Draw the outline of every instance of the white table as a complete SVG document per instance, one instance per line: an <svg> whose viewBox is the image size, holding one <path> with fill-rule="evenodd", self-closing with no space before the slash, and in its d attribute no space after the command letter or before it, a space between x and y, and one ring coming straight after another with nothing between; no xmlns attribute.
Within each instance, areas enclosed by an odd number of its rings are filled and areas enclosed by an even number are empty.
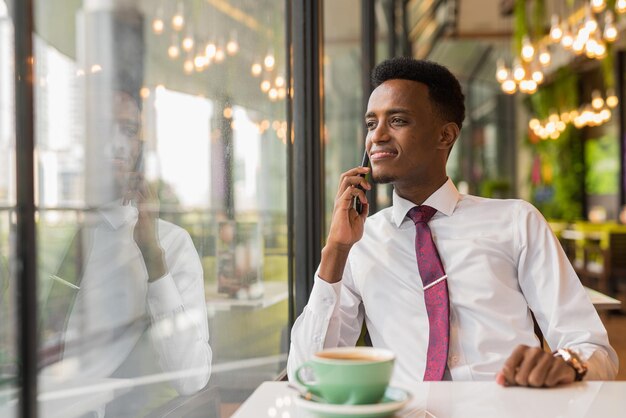
<svg viewBox="0 0 626 418"><path fill-rule="evenodd" d="M466 417L497 418L559 417L568 418L623 418L626 410L626 382L582 382L550 389L537 389L512 387L504 388L493 382L420 382L409 388L413 395L413 400L393 417L401 418L436 417L441 418ZM286 382L266 382L261 385L235 413L231 418L306 418L311 416L306 412L298 409L294 403L296 392L288 387Z"/></svg>
<svg viewBox="0 0 626 418"><path fill-rule="evenodd" d="M585 287L585 289L590 298L593 305L599 311L620 309L621 305L621 301L617 299L611 297L596 290Z"/></svg>

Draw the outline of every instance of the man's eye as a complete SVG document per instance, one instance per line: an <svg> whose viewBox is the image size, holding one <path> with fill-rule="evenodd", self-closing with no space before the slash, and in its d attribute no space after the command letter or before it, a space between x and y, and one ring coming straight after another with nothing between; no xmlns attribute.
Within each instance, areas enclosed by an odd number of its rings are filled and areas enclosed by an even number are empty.
<svg viewBox="0 0 626 418"><path fill-rule="evenodd" d="M376 124L374 121L367 121L366 124L367 129L371 129L375 128Z"/></svg>
<svg viewBox="0 0 626 418"><path fill-rule="evenodd" d="M401 125L407 123L402 119L396 118L395 117L392 121L393 124L397 125Z"/></svg>

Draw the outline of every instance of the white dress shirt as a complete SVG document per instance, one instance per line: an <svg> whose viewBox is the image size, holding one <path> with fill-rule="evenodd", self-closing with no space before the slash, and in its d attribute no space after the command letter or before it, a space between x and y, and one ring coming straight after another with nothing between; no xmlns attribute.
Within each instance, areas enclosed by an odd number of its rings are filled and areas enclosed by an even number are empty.
<svg viewBox="0 0 626 418"><path fill-rule="evenodd" d="M589 363L588 379L613 379L617 373L618 361L615 351L610 347L606 331L586 293L557 240L542 216L532 205L521 200L495 200L460 194L449 180L423 203L438 210L429 224L447 276L450 306L450 336L448 366L451 380L492 380L517 345L539 346L531 315L532 310L548 344L553 349L567 347L574 349ZM393 193L393 206L367 218L363 238L351 249L341 282L330 284L316 276L309 302L293 326L288 368L290 379L299 365L323 348L354 345L359 337L364 319L374 346L388 348L397 355L392 383L409 385L423 379L429 334L429 326L415 251L415 225L406 215L415 205Z"/></svg>
<svg viewBox="0 0 626 418"><path fill-rule="evenodd" d="M113 205L100 212L100 222L93 226L91 247L66 328L63 362L55 368L75 380L109 377L123 364L131 352L138 347L152 351L144 354L142 363L150 363L155 353L159 365L137 364L135 372L124 370L127 376L138 377L147 372L182 372L183 375L170 381L179 394L188 395L196 392L205 386L210 376L212 354L209 344L209 336L202 267L197 252L189 235L183 228L159 219L157 225L159 241L164 251L168 274L149 284L147 270L141 253L133 238L133 231L138 218L138 210L132 206ZM138 341L147 330L153 345L138 345Z"/></svg>

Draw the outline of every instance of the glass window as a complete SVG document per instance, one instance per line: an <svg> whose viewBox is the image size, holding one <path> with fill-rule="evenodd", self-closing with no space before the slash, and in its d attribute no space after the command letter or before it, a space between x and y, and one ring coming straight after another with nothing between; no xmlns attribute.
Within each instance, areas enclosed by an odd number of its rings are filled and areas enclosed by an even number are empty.
<svg viewBox="0 0 626 418"><path fill-rule="evenodd" d="M324 141L324 149L326 185L325 194L327 230L331 222L333 205L341 173L360 164L365 140L364 131L361 77L361 19L360 14L361 2L356 0L342 0L338 1L325 1L324 8L324 117L325 124Z"/></svg>
<svg viewBox="0 0 626 418"><path fill-rule="evenodd" d="M17 316L16 283L14 273L14 256L11 245L15 238L15 149L14 74L13 27L6 3L0 0L0 319L0 389L0 416L9 418L16 416L18 372L17 331Z"/></svg>
<svg viewBox="0 0 626 418"><path fill-rule="evenodd" d="M243 0L125 1L48 2L36 0L35 87L40 326L40 390L75 416L122 417L160 415L179 406L200 408L210 418L242 401L263 381L276 377L286 362L288 308L287 269L286 120L284 2ZM0 261L4 255L6 238L4 217L0 219ZM0 147L11 142L0 136ZM6 175L0 170L0 187Z"/></svg>

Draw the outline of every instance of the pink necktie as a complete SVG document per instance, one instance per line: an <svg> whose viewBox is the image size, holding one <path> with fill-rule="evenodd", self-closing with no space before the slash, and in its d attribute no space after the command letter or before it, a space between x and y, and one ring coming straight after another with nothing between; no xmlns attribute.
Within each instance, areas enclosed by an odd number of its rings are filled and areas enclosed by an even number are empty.
<svg viewBox="0 0 626 418"><path fill-rule="evenodd" d="M436 247L434 243L428 223L437 210L428 206L421 205L411 209L408 214L415 224L416 230L415 245L418 267L423 285L425 302L429 323L429 339L426 366L424 376L424 381L439 381L443 378L447 362L449 339L449 302L446 275Z"/></svg>

